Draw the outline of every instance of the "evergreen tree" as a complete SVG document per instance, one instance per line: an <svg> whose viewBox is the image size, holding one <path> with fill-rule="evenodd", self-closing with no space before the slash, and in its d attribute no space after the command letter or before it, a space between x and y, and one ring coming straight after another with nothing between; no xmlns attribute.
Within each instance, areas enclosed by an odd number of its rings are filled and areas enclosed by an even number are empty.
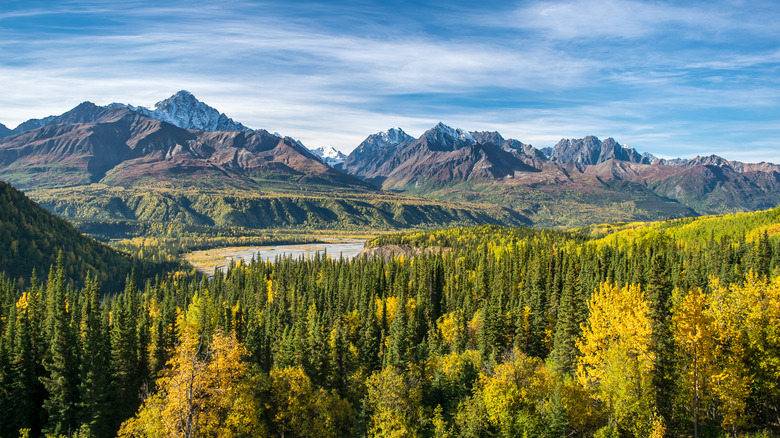
<svg viewBox="0 0 780 438"><path fill-rule="evenodd" d="M13 351L13 343L9 343L9 338L13 339L13 329L11 329L13 322L11 314L3 320L6 324L6 333L0 332L0 435L9 435L14 432L14 424L12 398L12 394L14 382L14 376L12 372L10 363L9 352ZM3 296L4 276L0 280L0 304L5 301ZM14 319L16 313L14 308L11 311ZM0 305L0 312L2 309L2 305Z"/></svg>
<svg viewBox="0 0 780 438"><path fill-rule="evenodd" d="M12 405L7 411L11 416L9 424L13 433L23 428L29 428L34 433L40 431L39 415L34 414L41 409L38 398L40 391L40 383L36 377L37 375L36 359L31 339L32 335L30 316L27 302L22 302L19 307L16 325L13 358L11 365L13 380L11 395L7 400L11 401ZM20 301L26 297L24 295Z"/></svg>
<svg viewBox="0 0 780 438"><path fill-rule="evenodd" d="M652 331L650 342L650 348L655 354L655 361L652 373L652 384L654 391L654 399L659 414L669 421L672 416L672 403L676 385L674 377L674 357L675 351L674 340L671 330L671 295L672 289L669 279L669 271L663 254L659 253L652 257L646 295L650 309L650 320Z"/></svg>
<svg viewBox="0 0 780 438"><path fill-rule="evenodd" d="M135 296L136 290L134 278L132 276L128 278L124 293L112 302L111 332L111 378L112 383L111 394L113 399L114 413L114 428L118 427L121 420L132 414L136 409L140 401L138 372L139 368L138 359L138 346L136 316L137 312Z"/></svg>
<svg viewBox="0 0 780 438"><path fill-rule="evenodd" d="M75 405L77 397L76 393L74 356L72 348L75 344L69 322L67 295L62 257L60 253L57 262L57 267L49 289L50 308L49 323L51 338L48 354L44 362L46 373L41 379L48 395L43 405L47 417L45 432L52 435L66 434L75 430Z"/></svg>
<svg viewBox="0 0 780 438"><path fill-rule="evenodd" d="M83 303L81 308L80 337L81 345L79 365L80 383L78 388L80 400L79 405L79 423L87 425L95 436L107 436L109 432L107 420L106 403L108 399L107 388L109 370L108 359L107 342L102 324L101 310L99 298L99 286L96 280L92 280L88 277L84 288Z"/></svg>
<svg viewBox="0 0 780 438"><path fill-rule="evenodd" d="M579 299L581 295L579 291L579 282L577 278L577 269L570 261L563 288L555 329L553 349L551 353L551 362L556 371L563 374L570 374L574 373L578 352L576 342L581 332L581 324L585 322L580 307Z"/></svg>
<svg viewBox="0 0 780 438"><path fill-rule="evenodd" d="M404 368L409 358L409 348L410 350L408 317L406 313L406 295L403 288L401 294L398 298L398 303L396 308L395 315L390 325L389 343L384 362L385 367L391 366L394 367Z"/></svg>
<svg viewBox="0 0 780 438"><path fill-rule="evenodd" d="M478 336L478 344L483 360L488 361L500 360L506 343L505 336L506 331L500 293L493 293L485 304L482 310L482 324Z"/></svg>

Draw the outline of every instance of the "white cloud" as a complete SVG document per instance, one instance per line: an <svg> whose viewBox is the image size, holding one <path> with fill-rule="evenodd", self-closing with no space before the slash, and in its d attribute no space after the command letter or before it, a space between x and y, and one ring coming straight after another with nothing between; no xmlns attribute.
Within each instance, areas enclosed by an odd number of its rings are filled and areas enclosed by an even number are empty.
<svg viewBox="0 0 780 438"><path fill-rule="evenodd" d="M715 5L708 4L706 8L697 8L689 6L677 6L671 3L652 2L629 0L575 0L573 1L539 2L518 8L506 23L514 27L539 31L549 38L565 40L609 38L638 39L653 34L675 32L681 37L697 39L702 33L732 27L734 22Z"/></svg>
<svg viewBox="0 0 780 438"><path fill-rule="evenodd" d="M706 141L717 133L744 129L738 122L723 121L707 125L685 120L693 110L763 108L768 112L780 107L776 73L754 80L736 77L756 66L775 72L780 59L776 47L734 56L734 50L721 51L652 49L653 36L672 31L693 39L722 30L730 37L736 20L720 7L697 8L657 2L578 0L574 1L533 3L508 14L494 14L488 19L449 15L450 24L467 25L468 19L490 28L477 35L457 32L427 33L417 28L392 28L392 32L367 34L318 25L316 18L294 19L274 13L272 4L244 3L205 3L192 7L126 7L119 11L114 3L93 2L91 7L67 13L112 14L111 26L97 27L87 35L57 33L32 35L0 25L0 121L12 127L29 118L62 113L86 99L101 104L117 101L148 106L183 88L243 124L296 137L311 147L329 143L347 152L370 134L396 125L417 136L440 120L468 130L494 130L539 147L551 146L562 137L611 136L642 151L669 153L706 142L711 152L729 149L732 137ZM756 124L764 139L777 140L776 120ZM516 102L509 97L495 106L480 102L489 89L492 94L520 95ZM612 45L601 40L646 41L646 50L634 51L630 44ZM753 32L775 33L754 19L743 22ZM678 113L682 122L667 122ZM519 34L491 36L494 31ZM33 16L44 11L25 11ZM709 84L700 78L709 75Z"/></svg>

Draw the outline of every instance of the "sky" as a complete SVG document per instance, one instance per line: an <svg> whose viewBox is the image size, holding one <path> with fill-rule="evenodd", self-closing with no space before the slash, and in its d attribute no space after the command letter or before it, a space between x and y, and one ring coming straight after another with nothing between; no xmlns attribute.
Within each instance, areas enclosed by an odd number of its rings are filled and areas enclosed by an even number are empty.
<svg viewBox="0 0 780 438"><path fill-rule="evenodd" d="M370 134L398 126L416 137L439 122L471 131L495 131L541 148L553 146L560 139L597 135L665 158L717 154L732 160L780 162L780 5L774 1L649 1L621 0L525 1L325 1L172 0L162 1L114 0L69 1L0 0L0 122L11 128L25 120L64 112L86 100L102 105L119 102L150 107L183 88L242 124L297 138L310 147L329 145L348 153Z"/></svg>

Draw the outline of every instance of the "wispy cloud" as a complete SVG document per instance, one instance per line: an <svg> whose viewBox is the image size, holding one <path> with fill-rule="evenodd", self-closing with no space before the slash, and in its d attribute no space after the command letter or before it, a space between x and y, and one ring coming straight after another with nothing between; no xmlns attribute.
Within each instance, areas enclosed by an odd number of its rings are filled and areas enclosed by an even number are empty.
<svg viewBox="0 0 780 438"><path fill-rule="evenodd" d="M0 13L0 121L12 126L28 118L60 113L87 99L102 104L118 101L149 106L180 89L188 89L204 101L245 124L293 136L312 146L328 143L347 151L371 133L397 125L417 136L438 121L472 130L492 129L543 148L564 137L589 135L610 136L644 151L733 151L734 134L751 122L756 144L777 141L780 112L778 30L765 19L778 16L771 5L640 1L635 0L527 2L508 9L470 7L442 8L418 1L390 14L386 5L356 7L355 3L204 2L161 2L64 1L55 14L34 5Z"/></svg>
<svg viewBox="0 0 780 438"><path fill-rule="evenodd" d="M651 37L671 32L677 37L696 39L725 31L734 30L738 25L743 31L748 28L770 29L768 23L761 21L734 20L733 10L739 8L724 3L668 2L654 2L631 0L574 0L572 1L541 1L521 6L513 11L509 19L500 20L502 24L522 29L529 29L543 32L544 37L563 40L612 38L631 39ZM486 18L498 26L499 19L495 17Z"/></svg>

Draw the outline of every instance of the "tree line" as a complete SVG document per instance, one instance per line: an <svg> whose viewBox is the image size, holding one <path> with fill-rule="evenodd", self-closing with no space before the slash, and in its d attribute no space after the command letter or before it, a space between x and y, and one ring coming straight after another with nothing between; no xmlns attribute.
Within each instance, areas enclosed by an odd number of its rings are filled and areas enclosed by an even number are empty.
<svg viewBox="0 0 780 438"><path fill-rule="evenodd" d="M94 274L79 288L67 282L61 256L43 282L34 276L22 287L5 276L0 283L0 436L160 437L231 436L461 436L466 437L561 436L716 436L778 432L780 401L780 245L765 232L748 241L742 234L681 242L661 233L635 240L595 241L580 234L487 226L386 237L377 242L433 247L417 257L393 256L344 260L321 256L234 265L226 273L207 278L176 271L138 285L131 274L122 293L102 296Z"/></svg>

